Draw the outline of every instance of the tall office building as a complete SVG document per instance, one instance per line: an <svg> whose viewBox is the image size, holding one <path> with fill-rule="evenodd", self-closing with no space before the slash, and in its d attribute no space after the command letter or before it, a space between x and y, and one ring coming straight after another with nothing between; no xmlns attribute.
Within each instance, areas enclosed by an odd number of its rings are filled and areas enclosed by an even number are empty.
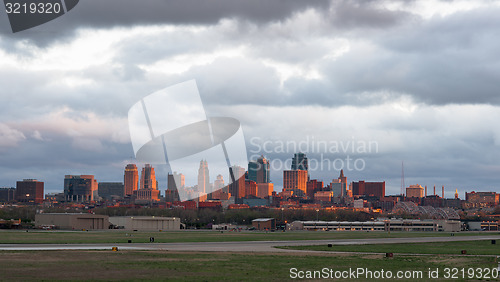
<svg viewBox="0 0 500 282"><path fill-rule="evenodd" d="M17 181L16 187L15 196L16 201L23 202L39 203L43 202L44 190L44 182L41 182L34 179L25 179L22 181Z"/></svg>
<svg viewBox="0 0 500 282"><path fill-rule="evenodd" d="M168 174L167 181L167 190L165 190L165 198L166 202L169 202L180 201L179 190L184 188L185 186L185 177L183 174L179 174L176 172L172 173L174 174ZM179 189L178 188L179 185Z"/></svg>
<svg viewBox="0 0 500 282"><path fill-rule="evenodd" d="M331 190L333 193L334 197L343 198L347 196L347 178L344 176L343 169L342 169L338 178L337 179L333 179L330 185Z"/></svg>
<svg viewBox="0 0 500 282"><path fill-rule="evenodd" d="M303 170L308 171L308 159L304 153L298 152L300 153L295 153L293 159L292 157L292 161L291 170Z"/></svg>
<svg viewBox="0 0 500 282"><path fill-rule="evenodd" d="M225 184L224 186L224 181L223 176L219 174L214 182L214 191L216 191L224 188Z"/></svg>
<svg viewBox="0 0 500 282"><path fill-rule="evenodd" d="M239 199L245 197L245 169L239 166L232 166L230 169L230 176L232 173L235 181L230 184L229 191L232 196L234 196L235 199Z"/></svg>
<svg viewBox="0 0 500 282"><path fill-rule="evenodd" d="M157 183L154 168L149 164L145 164L145 167L142 169L140 182L141 181L140 189L133 191L133 195L136 203L141 204L155 202L159 201L159 190L157 190Z"/></svg>
<svg viewBox="0 0 500 282"><path fill-rule="evenodd" d="M262 156L261 157L256 160L258 161L250 161L248 165L248 179L253 181L257 183L269 183L270 181L270 164L268 160Z"/></svg>
<svg viewBox="0 0 500 282"><path fill-rule="evenodd" d="M344 187L346 191L347 189L347 177L345 177L343 170L342 168L339 176L338 179L339 181L340 179L340 182L344 184Z"/></svg>
<svg viewBox="0 0 500 282"><path fill-rule="evenodd" d="M206 160L202 160L201 162L200 160L200 166L198 172L198 191L201 193L206 194L208 189L209 190L210 190L210 186L209 173L208 164Z"/></svg>
<svg viewBox="0 0 500 282"><path fill-rule="evenodd" d="M307 195L307 186L308 176L306 170L283 170L283 191L292 191L299 196Z"/></svg>
<svg viewBox="0 0 500 282"><path fill-rule="evenodd" d="M95 196L97 196L98 184L93 175L66 175L64 181L64 192L65 200L71 202L86 202L93 201Z"/></svg>
<svg viewBox="0 0 500 282"><path fill-rule="evenodd" d="M137 166L134 164L128 164L125 169L124 176L124 196L128 196L132 195L134 191L138 189L138 185L139 179Z"/></svg>
<svg viewBox="0 0 500 282"><path fill-rule="evenodd" d="M179 173L175 172L172 174L169 173L167 179L167 189L170 190L174 190L178 191L178 189L181 189L185 187L185 177L182 173L178 174Z"/></svg>
<svg viewBox="0 0 500 282"><path fill-rule="evenodd" d="M145 164L145 168L144 166L141 173L141 182L140 189L152 189L156 190L157 188L157 182L156 180L154 168L149 164Z"/></svg>

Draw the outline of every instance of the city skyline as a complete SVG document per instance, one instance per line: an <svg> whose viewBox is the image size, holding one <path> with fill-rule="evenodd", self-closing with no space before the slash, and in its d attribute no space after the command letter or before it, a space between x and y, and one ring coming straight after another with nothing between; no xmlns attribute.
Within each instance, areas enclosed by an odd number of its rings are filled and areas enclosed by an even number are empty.
<svg viewBox="0 0 500 282"><path fill-rule="evenodd" d="M317 1L313 3L292 1L251 9L238 2L221 9L202 10L188 2L169 8L154 1L147 16L136 12L134 2L111 0L105 2L83 1L67 15L28 31L13 34L8 25L0 25L0 79L2 103L0 114L0 187L13 187L18 180L29 178L45 180L45 191L56 192L63 188L62 175L92 174L102 181L110 182L122 179L124 165L134 162L127 124L127 111L137 101L156 90L187 80L196 79L208 116L230 116L239 120L245 133L249 160L262 154L273 161L286 161L294 151L282 149L278 143L327 142L331 148L338 143L338 153L303 150L311 160L360 160L361 171L343 168L350 178L385 181L388 194L400 193L401 161L405 161L405 178L408 183L451 188L446 192L450 198L456 188L461 196L466 191L479 190L498 191L500 131L494 124L500 117L500 101L497 94L498 50L497 30L500 1L371 1L362 5L355 1ZM330 169L310 170L311 177L329 182L339 173ZM376 151L345 150L353 142L358 145L376 143ZM280 191L282 169L271 169L270 174L276 190ZM158 166L159 186L166 187L166 169ZM112 8L118 10L113 16L101 12ZM0 20L7 22L6 13L0 13Z"/></svg>
<svg viewBox="0 0 500 282"><path fill-rule="evenodd" d="M235 177L245 175L248 177L245 181L251 180L257 184L271 184L271 191L278 193L289 191L294 191L295 195L312 197L309 193L309 187L327 188L334 193L334 195L342 197L347 196L346 192L350 191L350 195L360 195L364 194L364 187L359 193L354 191L360 191L359 185L364 185L365 182L373 186L383 183L383 189L375 193L378 197L389 196L398 196L398 193L388 194L385 191L385 181L381 182L367 182L364 180L352 180L348 182L343 170L341 168L339 177L328 180L310 178L307 170L301 169L297 169L297 162L295 162L298 156L304 160L302 168L307 168L307 155L300 152L293 155L291 168L283 170L283 181L286 185L279 190L274 189L274 183L270 182L266 175L265 169L269 167L269 161L263 155L256 160L250 160L248 164L248 171L238 166L232 166ZM173 190L174 187L178 190L176 183L180 183L180 188L184 190L181 194L192 193L205 199L207 194L227 189L231 190L231 184L224 185L224 177L218 174L214 182L210 182L208 173L209 169L209 163L205 160L201 160L198 170L198 184L191 186L185 186L185 175L181 173L168 174L167 181L167 185L164 187L158 185L159 181L156 179L154 167L150 164L144 164L140 178L138 176L138 172L136 164L127 164L124 169L124 182L106 181L100 182L94 175L65 175L65 187L63 192L66 193L67 189L66 179L89 179L94 182L92 190L92 198L97 197L97 184L105 183L107 185L112 185L121 184L123 191L123 196L132 196L138 192L127 194L128 189L126 183L131 184L132 179L137 179L134 191L146 189L158 190L158 194L162 196L161 190ZM408 184L401 190L406 197L418 197L420 198L435 195L440 195L444 198L449 198L449 187L445 190L444 184L440 189L441 193L436 193L436 185L433 186L433 192L427 190L427 184L424 189L420 184ZM260 164L259 170L263 169L264 172L258 171L253 177L259 176L262 181L255 181L249 173L255 164ZM473 193L477 191L487 191L478 189L464 191L464 197L469 193ZM17 181L17 186L21 182L38 182L34 179L25 179L22 181ZM44 194L56 194L62 191L48 191ZM458 192L456 188L452 195L457 198ZM419 192L415 192L417 188L422 190ZM200 186L200 183L204 184L204 188ZM304 184L297 184L302 181ZM10 187L0 187L1 188L12 188ZM322 186L317 186L320 182ZM323 187L323 183L328 184ZM43 187L43 181L40 181ZM300 176L296 173L301 173Z"/></svg>

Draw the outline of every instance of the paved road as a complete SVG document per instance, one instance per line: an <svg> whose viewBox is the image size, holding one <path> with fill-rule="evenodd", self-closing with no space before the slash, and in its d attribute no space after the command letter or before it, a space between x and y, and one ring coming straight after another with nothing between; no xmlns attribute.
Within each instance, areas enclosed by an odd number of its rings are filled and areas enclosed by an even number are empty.
<svg viewBox="0 0 500 282"><path fill-rule="evenodd" d="M155 250L178 251L228 252L297 252L297 250L277 249L276 246L324 245L328 244L339 245L372 244L401 243L447 242L452 241L499 240L500 240L500 235L490 235L486 236L467 236L433 237L403 238L354 239L322 240L279 241L260 241L238 242L211 242L189 243L132 243L128 244L124 243L116 244L111 243L101 244L0 244L0 250L94 250L111 249L113 246L123 250Z"/></svg>

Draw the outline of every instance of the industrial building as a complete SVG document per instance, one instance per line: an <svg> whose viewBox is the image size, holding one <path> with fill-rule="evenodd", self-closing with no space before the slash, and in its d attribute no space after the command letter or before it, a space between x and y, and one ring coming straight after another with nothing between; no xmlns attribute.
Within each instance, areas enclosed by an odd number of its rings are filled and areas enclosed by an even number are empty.
<svg viewBox="0 0 500 282"><path fill-rule="evenodd" d="M174 231L186 228L180 221L180 218L172 217L141 216L122 216L118 217L110 217L108 221L117 228L129 230L146 231Z"/></svg>
<svg viewBox="0 0 500 282"><path fill-rule="evenodd" d="M336 221L295 221L290 224L290 230L309 230L313 231L317 230L330 231L419 231L424 232L435 231L456 232L461 231L461 225L460 221L436 220L414 220L392 219L391 220L371 221L362 222Z"/></svg>
<svg viewBox="0 0 500 282"><path fill-rule="evenodd" d="M35 227L42 228L48 226L55 229L74 230L88 230L109 229L110 224L109 221L109 217L105 215L100 215L81 213L44 213L40 214L35 214Z"/></svg>
<svg viewBox="0 0 500 282"><path fill-rule="evenodd" d="M252 220L252 226L256 228L258 230L275 230L276 228L276 220L273 218L258 218L260 219L256 219Z"/></svg>

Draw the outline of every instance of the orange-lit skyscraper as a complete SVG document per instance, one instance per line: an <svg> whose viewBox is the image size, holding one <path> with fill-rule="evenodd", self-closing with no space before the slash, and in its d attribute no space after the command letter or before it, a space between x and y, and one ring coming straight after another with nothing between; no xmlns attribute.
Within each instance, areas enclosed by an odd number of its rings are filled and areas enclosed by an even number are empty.
<svg viewBox="0 0 500 282"><path fill-rule="evenodd" d="M124 196L129 196L133 194L133 191L137 190L139 180L137 166L134 164L128 164L125 169L124 176Z"/></svg>
<svg viewBox="0 0 500 282"><path fill-rule="evenodd" d="M140 188L143 189L157 189L157 183L154 169L150 164L146 164L143 168L141 174L141 183Z"/></svg>
<svg viewBox="0 0 500 282"><path fill-rule="evenodd" d="M135 198L135 203L147 203L159 201L159 190L157 190L157 183L154 168L150 164L146 164L141 173L141 182L140 189L132 192Z"/></svg>

